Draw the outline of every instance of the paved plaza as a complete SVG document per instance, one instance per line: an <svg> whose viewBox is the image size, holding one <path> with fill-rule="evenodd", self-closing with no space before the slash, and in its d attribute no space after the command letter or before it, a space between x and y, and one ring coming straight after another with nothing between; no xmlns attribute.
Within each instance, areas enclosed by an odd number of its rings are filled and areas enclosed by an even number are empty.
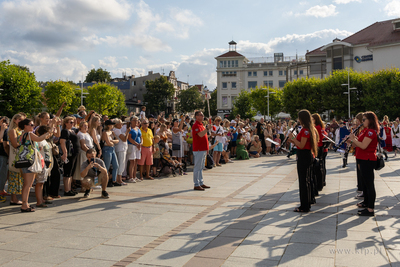
<svg viewBox="0 0 400 267"><path fill-rule="evenodd" d="M91 194L91 198L83 199L81 193L76 197L67 197L56 200L46 209L38 209L33 213L20 213L19 207L9 206L9 201L0 204L0 266L22 267L73 266L97 267L108 266L222 266L226 267L241 266L400 266L400 181L399 177L400 157L394 158L392 153L384 169L376 173L375 181L377 196L375 217L358 217L356 203L356 178L354 156L349 159L349 167L342 169L340 154L329 153L327 160L327 185L317 198L317 203L308 214L294 213L293 209L299 205L296 159L288 159L284 156L271 156L228 164L204 172L205 183L212 188L204 192L193 191L192 174L143 182L122 187L109 188L110 199L101 199L99 189ZM36 198L31 197L32 205Z"/></svg>

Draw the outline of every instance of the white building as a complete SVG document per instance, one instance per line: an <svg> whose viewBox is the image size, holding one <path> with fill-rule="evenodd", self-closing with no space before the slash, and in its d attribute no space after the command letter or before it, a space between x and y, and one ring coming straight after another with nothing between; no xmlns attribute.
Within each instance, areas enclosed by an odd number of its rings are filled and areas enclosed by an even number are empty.
<svg viewBox="0 0 400 267"><path fill-rule="evenodd" d="M217 103L218 115L222 116L229 115L232 111L234 101L242 89L249 90L258 87L283 88L286 82L299 78L303 78L307 77L307 66L304 58L290 57L284 57L283 53L275 53L273 57L252 58L248 59L236 51L236 42L232 41L229 44L229 51L215 58L217 61Z"/></svg>
<svg viewBox="0 0 400 267"><path fill-rule="evenodd" d="M400 19L395 19L375 23L346 38L342 40L336 39L331 43L307 53L306 56L308 61L314 61L314 69L310 72L316 75L329 75L333 70L344 69L349 67L360 72L364 71L373 72L393 67L400 68ZM326 65L326 69L322 65Z"/></svg>

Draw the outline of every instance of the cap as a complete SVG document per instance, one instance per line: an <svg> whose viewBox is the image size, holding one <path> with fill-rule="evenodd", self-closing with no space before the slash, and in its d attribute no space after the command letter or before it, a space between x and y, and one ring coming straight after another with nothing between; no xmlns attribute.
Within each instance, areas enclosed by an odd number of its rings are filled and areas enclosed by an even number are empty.
<svg viewBox="0 0 400 267"><path fill-rule="evenodd" d="M83 119L83 117L81 117L81 116L77 114L73 114L72 116L76 118Z"/></svg>
<svg viewBox="0 0 400 267"><path fill-rule="evenodd" d="M106 120L105 123L105 125L114 125L117 123L114 123L114 122L110 120Z"/></svg>
<svg viewBox="0 0 400 267"><path fill-rule="evenodd" d="M150 113L149 118L155 118L153 114L151 114Z"/></svg>
<svg viewBox="0 0 400 267"><path fill-rule="evenodd" d="M237 124L236 123L236 121L235 120L231 120L230 124L231 123Z"/></svg>

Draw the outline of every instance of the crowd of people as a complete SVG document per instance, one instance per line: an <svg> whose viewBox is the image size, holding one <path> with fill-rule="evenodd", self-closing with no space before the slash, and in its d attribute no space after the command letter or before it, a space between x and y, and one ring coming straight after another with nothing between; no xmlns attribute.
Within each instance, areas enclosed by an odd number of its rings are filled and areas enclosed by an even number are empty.
<svg viewBox="0 0 400 267"><path fill-rule="evenodd" d="M318 193L326 184L325 158L328 150L334 144L323 144L322 140L329 138L336 141L336 145L347 136L357 146L362 150L365 144L357 144L363 141L350 133L363 121L363 114L359 114L354 121L345 122L333 120L325 125L318 113L312 115L307 111L301 111L297 122L287 119L272 121L241 119L239 115L233 120L222 119L218 116L206 119L200 110L191 115L170 115L166 118L163 112L156 117L150 114L146 115L146 108L142 107L140 114L111 119L93 111L88 112L84 106L80 106L76 114L60 117L64 104L56 114L42 113L31 119L24 113L15 114L11 119L4 117L0 117L0 198L0 202L6 202L6 196L10 196L10 205L21 205L21 212L32 212L36 209L28 203L31 186L35 186L36 208L46 208L56 198L74 196L83 192L83 197L88 198L94 188L102 188L101 197L108 198L107 187L121 186L141 182L145 179L152 180L162 175L177 174L186 175L188 165L194 165L193 172L194 190L203 190L211 187L204 185L202 171L207 168L220 167L224 164L233 163L232 159L244 160L288 152L288 157L293 154L297 154L301 205L296 211L308 212ZM391 122L385 117L378 133L384 149L388 151L399 149L400 137L398 120ZM373 206L370 202L374 198L370 183L362 183L363 177L373 180L373 173L360 170L366 166L355 149L357 164L359 198L369 195L368 201L359 205L367 205L370 213ZM35 159L42 168L34 168L35 164L26 165L26 161ZM61 186L61 178L63 182L63 194L59 194ZM353 147L344 142L343 149ZM318 168L313 167L318 158ZM372 156L366 160L377 160ZM4 187L8 181L7 193Z"/></svg>

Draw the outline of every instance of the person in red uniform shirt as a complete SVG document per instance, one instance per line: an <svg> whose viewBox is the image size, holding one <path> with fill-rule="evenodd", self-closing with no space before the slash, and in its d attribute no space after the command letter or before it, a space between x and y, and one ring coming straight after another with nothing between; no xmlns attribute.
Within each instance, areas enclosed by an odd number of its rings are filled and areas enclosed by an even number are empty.
<svg viewBox="0 0 400 267"><path fill-rule="evenodd" d="M357 206L364 208L358 211L358 215L363 216L374 216L374 206L376 195L374 184L374 171L377 161L376 153L378 141L377 132L379 129L379 123L377 117L374 112L368 111L363 114L363 124L364 128L357 137L351 133L349 138L352 145L356 147L356 154L357 166L360 171L362 182L364 198L364 201L357 204Z"/></svg>
<svg viewBox="0 0 400 267"><path fill-rule="evenodd" d="M317 157L319 160L319 164L320 168L316 169L317 191L321 191L326 184L326 175L325 160L327 155L328 149L323 147L323 143L322 141L324 138L323 134L326 135L325 126L323 121L318 113L316 113L312 115L314 125L317 131L319 139L318 144L318 153Z"/></svg>
<svg viewBox="0 0 400 267"><path fill-rule="evenodd" d="M298 114L298 119L302 127L301 132L295 137L292 132L289 135L289 139L293 144L297 146L297 154L298 158L297 163L297 168L299 184L300 206L293 211L297 212L307 212L310 210L312 197L311 190L311 176L314 157L318 152L317 146L318 142L318 138L315 127L312 122L312 118L310 112L307 110L301 110Z"/></svg>
<svg viewBox="0 0 400 267"><path fill-rule="evenodd" d="M204 114L200 111L195 111L195 118L196 120L192 127L192 132L193 144L192 144L194 160L193 178L194 184L194 190L199 190L204 191L204 189L211 188L203 183L203 169L205 165L205 161L207 153L208 153L209 145L208 139L207 132L211 127L211 123L207 124L207 128L203 126Z"/></svg>

